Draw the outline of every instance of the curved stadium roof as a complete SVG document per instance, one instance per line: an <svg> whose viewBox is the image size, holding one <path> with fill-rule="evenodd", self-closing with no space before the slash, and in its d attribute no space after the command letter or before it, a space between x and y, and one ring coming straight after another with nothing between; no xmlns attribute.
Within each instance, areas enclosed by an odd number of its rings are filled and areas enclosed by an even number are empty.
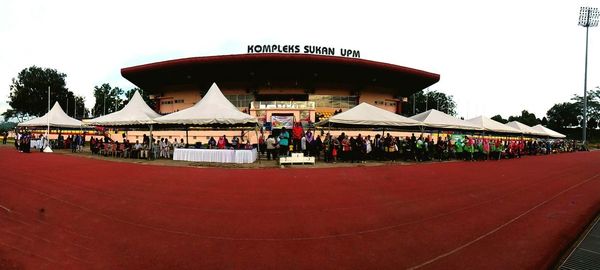
<svg viewBox="0 0 600 270"><path fill-rule="evenodd" d="M141 88L151 92L157 92L174 85L193 85L200 89L207 89L214 82L225 87L233 85L251 90L271 85L275 86L279 84L286 86L292 85L307 89L314 89L324 85L339 84L348 86L356 90L371 86L393 89L400 96L406 96L423 89L439 81L440 75L416 69L385 63L356 58L306 54L261 53L257 54L244 54L198 57L171 60L123 68L121 72L122 76Z"/></svg>

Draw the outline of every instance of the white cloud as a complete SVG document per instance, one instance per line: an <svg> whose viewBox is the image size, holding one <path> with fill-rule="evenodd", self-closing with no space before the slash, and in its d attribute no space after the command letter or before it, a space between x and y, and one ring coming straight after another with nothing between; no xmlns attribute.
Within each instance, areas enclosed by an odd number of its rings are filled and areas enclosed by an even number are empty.
<svg viewBox="0 0 600 270"><path fill-rule="evenodd" d="M314 44L360 50L362 58L422 69L441 74L441 81L430 88L452 94L458 102L458 111L461 116L493 115L499 113L506 117L526 109L541 117L555 103L564 101L583 90L584 29L577 26L579 6L591 3L572 1L395 1L391 2L375 1L353 3L346 1L301 1L297 2L277 1L216 1L212 3L197 1L105 1L91 3L86 1L31 1L5 0L0 3L0 71L0 111L5 111L10 81L21 70L32 65L55 68L67 74L68 88L87 98L87 107L93 104L92 90L94 86L106 82L127 89L134 86L120 76L120 68L174 58L221 54L244 53L247 44L275 43L286 44ZM595 60L600 52L600 28L591 28L590 33L589 88L600 84L600 63Z"/></svg>

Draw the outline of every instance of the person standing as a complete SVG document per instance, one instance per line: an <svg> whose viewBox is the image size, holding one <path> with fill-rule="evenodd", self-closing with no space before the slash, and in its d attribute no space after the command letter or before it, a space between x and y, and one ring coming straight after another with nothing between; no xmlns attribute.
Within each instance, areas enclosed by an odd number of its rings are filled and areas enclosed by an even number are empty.
<svg viewBox="0 0 600 270"><path fill-rule="evenodd" d="M347 161L352 159L350 155L351 153L351 147L352 147L349 139L348 136L344 136L341 141L341 150L342 150L339 156L341 161Z"/></svg>
<svg viewBox="0 0 600 270"><path fill-rule="evenodd" d="M234 149L238 149L239 147L239 138L236 136L234 136L231 143L231 147Z"/></svg>
<svg viewBox="0 0 600 270"><path fill-rule="evenodd" d="M331 149L333 163L336 163L339 151L338 149L339 149L341 144L339 140L334 136L333 135L331 139L332 151Z"/></svg>
<svg viewBox="0 0 600 270"><path fill-rule="evenodd" d="M226 148L228 143L225 135L221 136L223 137L220 137L216 146L217 146L217 149L224 149Z"/></svg>
<svg viewBox="0 0 600 270"><path fill-rule="evenodd" d="M382 148L380 136L379 134L376 134L374 138L373 145L373 151L372 158L376 160L381 160L381 154L382 156L381 150Z"/></svg>
<svg viewBox="0 0 600 270"><path fill-rule="evenodd" d="M372 148L371 139L370 135L367 135L364 141L365 145L365 158L370 158L371 153L373 149Z"/></svg>
<svg viewBox="0 0 600 270"><path fill-rule="evenodd" d="M310 156L314 156L315 154L315 141L313 135L314 134L310 131L307 131L305 135L306 147L306 151L305 155Z"/></svg>
<svg viewBox="0 0 600 270"><path fill-rule="evenodd" d="M293 144L293 151L296 152L300 152L301 150L301 142L303 135L303 130L300 123L295 123L294 127L292 128Z"/></svg>
<svg viewBox="0 0 600 270"><path fill-rule="evenodd" d="M21 134L17 131L15 131L15 136L14 141L16 150L18 151L19 149L19 142Z"/></svg>
<svg viewBox="0 0 600 270"><path fill-rule="evenodd" d="M416 144L416 160L419 161L419 162L424 160L423 151L424 153L424 141L422 135L417 139Z"/></svg>
<svg viewBox="0 0 600 270"><path fill-rule="evenodd" d="M316 160L320 160L320 154L323 149L323 143L319 134L316 139L313 141L314 147L313 145L314 152L313 152L316 159Z"/></svg>
<svg viewBox="0 0 600 270"><path fill-rule="evenodd" d="M473 158L474 150L474 142L472 138L470 137L465 137L466 142L465 147L466 147L467 157L469 160L470 161L474 161L474 156Z"/></svg>
<svg viewBox="0 0 600 270"><path fill-rule="evenodd" d="M361 134L358 134L357 138L354 141L353 146L352 144L352 149L354 152L354 158L358 163L362 163L363 162L366 151L365 141Z"/></svg>
<svg viewBox="0 0 600 270"><path fill-rule="evenodd" d="M70 139L71 137L70 135L67 140L71 141L70 142L69 145L73 154L74 152L75 154L76 150L77 146L76 147L77 142L76 142L77 140L75 136L72 137L72 139Z"/></svg>
<svg viewBox="0 0 600 270"><path fill-rule="evenodd" d="M217 143L215 139L211 136L208 142L208 149L216 149L217 147ZM222 138L218 139L221 140L221 139Z"/></svg>
<svg viewBox="0 0 600 270"><path fill-rule="evenodd" d="M277 155L276 151L277 145L277 143L273 135L269 135L266 141L266 150L267 160L271 160L271 156L274 159L276 159Z"/></svg>
<svg viewBox="0 0 600 270"><path fill-rule="evenodd" d="M143 159L147 159L149 157L148 152L149 144L143 140L143 142L141 146L140 153L139 157Z"/></svg>
<svg viewBox="0 0 600 270"><path fill-rule="evenodd" d="M258 141L258 144L260 148L260 155L264 155L266 150L266 144L263 132L261 131Z"/></svg>
<svg viewBox="0 0 600 270"><path fill-rule="evenodd" d="M490 150L490 144L487 138L483 140L483 155L486 161L489 160Z"/></svg>
<svg viewBox="0 0 600 270"><path fill-rule="evenodd" d="M454 144L456 156L457 161L458 160L464 160L463 151L464 149L463 144L463 139L459 138L455 141L457 142Z"/></svg>
<svg viewBox="0 0 600 270"><path fill-rule="evenodd" d="M325 136L325 139L323 140L324 156L324 161L326 162L330 162L332 159L331 153L332 149L332 145L331 136L328 132Z"/></svg>
<svg viewBox="0 0 600 270"><path fill-rule="evenodd" d="M278 137L279 139L279 144L280 156L287 156L289 151L289 143L290 135L286 129L284 128L286 127L282 127L281 131Z"/></svg>
<svg viewBox="0 0 600 270"><path fill-rule="evenodd" d="M301 137L301 141L300 145L301 149L300 149L304 156L308 156L307 147L307 142L305 134L304 133Z"/></svg>

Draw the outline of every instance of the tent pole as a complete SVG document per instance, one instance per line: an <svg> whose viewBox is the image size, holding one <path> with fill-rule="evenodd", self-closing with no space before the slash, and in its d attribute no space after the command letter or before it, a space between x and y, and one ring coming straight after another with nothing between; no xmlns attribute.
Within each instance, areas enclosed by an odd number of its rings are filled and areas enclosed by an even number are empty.
<svg viewBox="0 0 600 270"><path fill-rule="evenodd" d="M188 132L189 128L186 126L185 125L186 140L186 147L187 149L189 145L188 138Z"/></svg>
<svg viewBox="0 0 600 270"><path fill-rule="evenodd" d="M257 125L256 124L255 130L257 141L257 159L260 165L261 162L260 155L260 146L258 131L259 126Z"/></svg>

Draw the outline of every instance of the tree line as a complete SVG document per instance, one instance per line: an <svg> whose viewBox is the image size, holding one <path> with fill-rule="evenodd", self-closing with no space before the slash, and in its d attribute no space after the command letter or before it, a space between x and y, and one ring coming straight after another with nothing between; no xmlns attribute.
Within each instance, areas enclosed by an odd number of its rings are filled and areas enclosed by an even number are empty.
<svg viewBox="0 0 600 270"><path fill-rule="evenodd" d="M544 117L538 119L533 113L529 113L527 110L523 110L519 116L511 116L507 119L503 119L501 115L495 115L492 119L499 122L504 123L512 121L517 121L530 126L541 124L552 129L571 128L579 127L583 126L583 96L575 95L568 101L555 104L549 109ZM599 127L600 113L600 86L588 91L588 98L587 103L588 109L588 113L587 129L596 129Z"/></svg>
<svg viewBox="0 0 600 270"><path fill-rule="evenodd" d="M70 116L77 119L96 117L114 112L121 109L126 105L128 101L139 88L130 89L126 91L118 87L113 87L107 83L94 87L93 91L95 99L95 103L91 110L85 107L85 97L76 95L67 88L66 81L67 75L58 71L55 69L34 66L24 69L18 73L17 77L13 78L11 83L8 103L10 107L6 112L2 113L5 121L12 119L21 122L33 117L39 117L47 113L48 108L48 89L50 86L50 95L51 107L57 101L64 111ZM153 102L145 91L139 91L146 102L153 106Z"/></svg>

